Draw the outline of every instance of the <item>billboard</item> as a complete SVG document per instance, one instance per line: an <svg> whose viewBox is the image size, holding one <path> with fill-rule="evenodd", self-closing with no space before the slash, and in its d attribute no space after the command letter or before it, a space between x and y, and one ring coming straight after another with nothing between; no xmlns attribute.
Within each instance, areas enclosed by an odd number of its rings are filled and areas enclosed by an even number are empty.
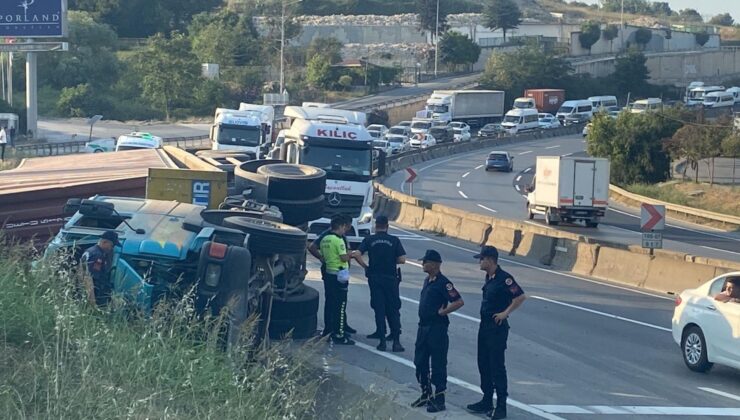
<svg viewBox="0 0 740 420"><path fill-rule="evenodd" d="M62 37L66 36L67 0L0 0L0 37L21 38L35 38Z"/></svg>

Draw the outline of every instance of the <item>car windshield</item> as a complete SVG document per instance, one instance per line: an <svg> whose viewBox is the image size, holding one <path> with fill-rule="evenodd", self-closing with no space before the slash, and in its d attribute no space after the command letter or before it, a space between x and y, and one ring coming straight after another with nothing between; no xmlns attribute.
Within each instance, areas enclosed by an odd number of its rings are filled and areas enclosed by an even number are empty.
<svg viewBox="0 0 740 420"><path fill-rule="evenodd" d="M506 115L503 120L504 123L515 123L513 124L519 123L521 117L519 116L510 115Z"/></svg>
<svg viewBox="0 0 740 420"><path fill-rule="evenodd" d="M407 132L406 131L404 128L398 127L394 127L389 129L388 134L392 134L403 135Z"/></svg>
<svg viewBox="0 0 740 420"><path fill-rule="evenodd" d="M407 121L403 121L399 123L398 126L407 127L411 126L412 124L411 122Z"/></svg>
<svg viewBox="0 0 740 420"><path fill-rule="evenodd" d="M386 141L374 141L373 144L374 147L380 148L384 148L388 145Z"/></svg>
<svg viewBox="0 0 740 420"><path fill-rule="evenodd" d="M500 161L505 161L508 159L507 158L506 154L500 153L491 153L488 158L489 160Z"/></svg>
<svg viewBox="0 0 740 420"><path fill-rule="evenodd" d="M574 107L568 106L562 106L559 110L558 112L561 113L571 113L574 109Z"/></svg>
<svg viewBox="0 0 740 420"><path fill-rule="evenodd" d="M499 125L495 124L487 124L481 129L484 130L497 130L499 127Z"/></svg>
<svg viewBox="0 0 740 420"><path fill-rule="evenodd" d="M552 120L551 118L547 117L543 118L540 118L540 121L543 122L551 122Z"/></svg>
<svg viewBox="0 0 740 420"><path fill-rule="evenodd" d="M421 129L428 130L431 126L431 122L416 122L412 123L411 127L415 129Z"/></svg>
<svg viewBox="0 0 740 420"><path fill-rule="evenodd" d="M257 127L235 126L231 126L221 125L218 130L217 142L220 144L250 147L259 146L261 143L261 128Z"/></svg>
<svg viewBox="0 0 740 420"><path fill-rule="evenodd" d="M374 138L379 138L380 136L380 132L375 130L368 130L368 133Z"/></svg>
<svg viewBox="0 0 740 420"><path fill-rule="evenodd" d="M348 149L332 147L319 146L304 147L301 152L301 163L323 169L327 172L327 178L352 181L366 181L371 179L372 169L372 150L366 149Z"/></svg>

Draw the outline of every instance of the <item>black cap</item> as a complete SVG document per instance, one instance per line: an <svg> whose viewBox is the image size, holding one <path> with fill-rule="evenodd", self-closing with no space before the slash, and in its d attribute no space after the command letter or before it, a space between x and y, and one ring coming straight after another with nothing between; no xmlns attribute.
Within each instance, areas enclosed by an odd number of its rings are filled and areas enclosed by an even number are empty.
<svg viewBox="0 0 740 420"><path fill-rule="evenodd" d="M430 250L432 249L428 250L427 250L423 257L419 260L424 261L438 262L440 263L442 262L441 255L435 250Z"/></svg>
<svg viewBox="0 0 740 420"><path fill-rule="evenodd" d="M101 239L105 239L110 241L115 245L119 246L121 245L118 239L118 235L115 231L109 230L107 231L106 231L102 234Z"/></svg>
<svg viewBox="0 0 740 420"><path fill-rule="evenodd" d="M493 246L483 246L481 249L480 253L475 255L474 258L478 259L482 259L483 258L488 257L492 258L497 261L498 259L499 254L497 249Z"/></svg>
<svg viewBox="0 0 740 420"><path fill-rule="evenodd" d="M389 222L388 217L383 215L376 217L375 222L376 225L379 226L388 226Z"/></svg>

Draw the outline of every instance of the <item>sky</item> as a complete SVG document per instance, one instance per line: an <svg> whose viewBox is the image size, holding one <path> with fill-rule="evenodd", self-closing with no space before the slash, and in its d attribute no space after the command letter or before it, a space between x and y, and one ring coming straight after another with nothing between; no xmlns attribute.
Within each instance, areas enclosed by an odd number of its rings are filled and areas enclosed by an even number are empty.
<svg viewBox="0 0 740 420"><path fill-rule="evenodd" d="M679 10L687 8L694 8L705 17L710 17L720 13L730 13L733 18L737 21L740 21L740 0L703 0L699 1L695 0L661 0L668 2L672 10ZM587 3L596 4L599 0L580 0Z"/></svg>

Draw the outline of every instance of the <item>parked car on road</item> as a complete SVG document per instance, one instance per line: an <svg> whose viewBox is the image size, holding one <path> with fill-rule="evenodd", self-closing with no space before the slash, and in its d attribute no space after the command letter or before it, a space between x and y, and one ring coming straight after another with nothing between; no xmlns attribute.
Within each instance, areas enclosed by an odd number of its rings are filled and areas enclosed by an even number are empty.
<svg viewBox="0 0 740 420"><path fill-rule="evenodd" d="M393 148L390 142L391 141L383 140L374 140L373 143L373 147L376 149L383 151L386 155L386 156L390 156L393 152Z"/></svg>
<svg viewBox="0 0 740 420"><path fill-rule="evenodd" d="M454 131L452 127L446 126L440 127L434 127L430 128L429 133L431 135L435 138L438 143L446 143L454 141Z"/></svg>
<svg viewBox="0 0 740 420"><path fill-rule="evenodd" d="M454 122L449 125L453 128L454 137L454 141L457 142L469 141L471 138L470 127L468 124L461 122Z"/></svg>
<svg viewBox="0 0 740 420"><path fill-rule="evenodd" d="M513 165L514 157L507 152L503 151L494 151L489 153L485 163L485 171L493 170L509 172L513 172Z"/></svg>
<svg viewBox="0 0 740 420"><path fill-rule="evenodd" d="M392 126L385 135L385 139L391 143L392 147L392 153L402 153L410 149L409 140L412 134L410 126Z"/></svg>
<svg viewBox="0 0 740 420"><path fill-rule="evenodd" d="M683 291L675 300L676 304L672 321L672 333L674 341L680 346L685 364L691 371L706 372L716 363L740 369L740 302L715 300L716 296L722 293L727 294L732 289L737 289L737 286L731 286L728 281L731 277L740 279L740 272L732 272L717 277L696 288ZM736 296L740 296L737 290L733 290Z"/></svg>
<svg viewBox="0 0 740 420"><path fill-rule="evenodd" d="M387 133L388 129L385 125L376 124L372 124L366 127L369 133L372 137L376 139L380 139L384 138L385 134Z"/></svg>
<svg viewBox="0 0 740 420"><path fill-rule="evenodd" d="M116 138L102 138L86 142L85 144L84 153L94 153L111 152L115 150L116 144Z"/></svg>
<svg viewBox="0 0 740 420"><path fill-rule="evenodd" d="M431 135L427 133L418 133L414 134L410 140L410 145L412 149L425 149L432 146L436 145L437 143L436 139Z"/></svg>
<svg viewBox="0 0 740 420"><path fill-rule="evenodd" d="M478 137L492 137L497 136L505 132L504 128L498 123L490 123L483 126L478 132Z"/></svg>
<svg viewBox="0 0 740 420"><path fill-rule="evenodd" d="M559 128L561 127L560 121L553 115L549 113L538 113L538 119L540 128L546 129Z"/></svg>

